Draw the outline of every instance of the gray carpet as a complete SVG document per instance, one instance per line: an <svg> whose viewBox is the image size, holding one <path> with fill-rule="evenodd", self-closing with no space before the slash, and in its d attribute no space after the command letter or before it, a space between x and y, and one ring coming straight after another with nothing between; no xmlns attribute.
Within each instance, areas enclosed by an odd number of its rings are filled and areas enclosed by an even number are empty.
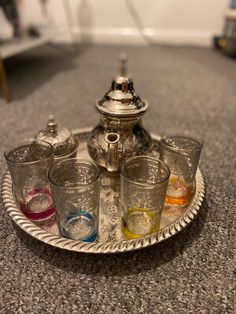
<svg viewBox="0 0 236 314"><path fill-rule="evenodd" d="M30 237L13 224L1 204L0 227L1 244L0 277L1 286L0 313L187 313L233 313L233 230L235 230L235 209L236 97L236 62L214 51L195 48L93 46L82 50L75 56L71 54L70 47L61 47L57 50L49 47L43 47L9 60L6 64L11 88L14 99L10 105L0 98L0 148L1 152L31 136L44 126L48 114L54 113L60 123L71 128L94 126L98 120L98 116L94 109L94 101L102 96L109 86L111 78L115 72L117 54L124 50L130 55L131 71L136 89L142 97L149 101L150 109L144 118L144 124L150 131L162 134L168 133L179 133L190 131L204 138L205 144L201 160L201 168L205 177L207 189L205 200L198 216L191 225L170 240L144 250L124 254L95 256L64 251L48 246ZM7 170L1 153L0 176Z"/></svg>

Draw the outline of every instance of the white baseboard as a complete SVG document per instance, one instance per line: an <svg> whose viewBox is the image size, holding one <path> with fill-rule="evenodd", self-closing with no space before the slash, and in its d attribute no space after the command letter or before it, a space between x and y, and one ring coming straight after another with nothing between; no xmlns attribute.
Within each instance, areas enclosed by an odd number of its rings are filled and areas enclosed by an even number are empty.
<svg viewBox="0 0 236 314"><path fill-rule="evenodd" d="M83 28L73 27L71 32L65 27L55 39L55 41L60 42L70 42L72 37L74 41L83 42L89 42L103 44L117 44L144 45L150 43L148 42L160 44L191 46L210 47L212 42L213 32L209 31L196 31L176 30L172 31L168 30L158 30L147 28L143 30L143 35L135 28Z"/></svg>

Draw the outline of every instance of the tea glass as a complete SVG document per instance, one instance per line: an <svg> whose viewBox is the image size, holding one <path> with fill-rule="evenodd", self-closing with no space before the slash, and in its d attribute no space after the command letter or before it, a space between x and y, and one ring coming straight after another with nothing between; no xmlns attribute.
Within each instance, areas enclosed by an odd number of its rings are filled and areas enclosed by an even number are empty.
<svg viewBox="0 0 236 314"><path fill-rule="evenodd" d="M100 195L100 169L94 162L75 158L70 158L57 163L52 168L49 173L49 179L51 187L54 203L56 210L56 216L60 234L67 238L88 242L95 242L98 236L98 218Z"/></svg>
<svg viewBox="0 0 236 314"><path fill-rule="evenodd" d="M158 231L160 227L161 216L170 172L168 166L163 162L155 158L146 156L139 156L137 157L132 157L128 159L122 164L121 175L121 207L123 211L122 228L123 233L126 239L131 239L138 238L150 233Z"/></svg>
<svg viewBox="0 0 236 314"><path fill-rule="evenodd" d="M11 176L13 184L13 188L15 196L20 208L27 218L33 221L40 221L48 218L55 214L55 210L51 195L49 182L48 179L48 170L52 167L54 160L53 148L48 142L35 140L31 143L22 145L10 150L4 154Z"/></svg>
<svg viewBox="0 0 236 314"><path fill-rule="evenodd" d="M170 169L171 173L167 190L165 201L167 205L174 206L183 206L189 203L194 195L196 186L195 181L195 177L197 169L199 162L201 151L203 144L201 140L193 137L179 136L169 136L164 138L160 142L160 159L168 165Z"/></svg>

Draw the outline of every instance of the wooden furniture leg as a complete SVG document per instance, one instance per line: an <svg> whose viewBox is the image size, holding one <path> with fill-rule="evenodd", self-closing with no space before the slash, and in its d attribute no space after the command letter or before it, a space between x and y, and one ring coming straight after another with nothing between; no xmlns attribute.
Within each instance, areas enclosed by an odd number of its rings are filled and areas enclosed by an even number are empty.
<svg viewBox="0 0 236 314"><path fill-rule="evenodd" d="M10 102L11 98L10 96L10 92L9 90L7 78L4 65L2 58L0 56L0 82L2 89L2 91L3 95L7 102Z"/></svg>

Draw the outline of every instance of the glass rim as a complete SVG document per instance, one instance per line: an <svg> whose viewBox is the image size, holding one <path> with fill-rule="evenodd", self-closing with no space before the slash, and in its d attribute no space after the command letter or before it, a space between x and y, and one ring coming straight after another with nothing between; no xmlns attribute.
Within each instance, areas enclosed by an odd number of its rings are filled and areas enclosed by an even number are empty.
<svg viewBox="0 0 236 314"><path fill-rule="evenodd" d="M54 159L54 150L52 145L46 141L42 140L35 140L30 143L23 144L14 148L9 150L8 152L4 152L4 156L7 161L8 162L12 164L19 165L31 165L36 164L43 161L47 160L53 157ZM14 161L10 159L9 158L9 154L10 154L14 151L24 148L28 147L32 144L35 143L33 142L43 144L44 146L48 146L50 149L50 153L48 156L32 161L25 162L27 161L22 162L18 161Z"/></svg>
<svg viewBox="0 0 236 314"><path fill-rule="evenodd" d="M168 150L176 152L176 153L181 152L193 152L201 150L203 146L203 140L196 136L186 135L180 135L176 134L178 135L168 135L162 138L161 139L159 142L161 146L162 146ZM179 138L186 139L190 139L198 143L199 145L195 148L177 148L170 145L165 141L170 138L174 138L179 139Z"/></svg>
<svg viewBox="0 0 236 314"><path fill-rule="evenodd" d="M97 182L100 178L101 171L99 167L96 163L91 160L87 160L82 158L68 158L58 162L51 167L48 173L48 179L50 184L60 189L67 190L77 190L86 187L90 186ZM61 164L67 163L70 162L75 162L88 164L93 166L97 170L97 174L94 180L91 182L87 184L77 184L76 186L70 187L61 186L61 185L55 183L53 180L52 176L53 176L52 172L57 168L60 167Z"/></svg>
<svg viewBox="0 0 236 314"><path fill-rule="evenodd" d="M142 156L134 156L127 159L123 162L120 173L123 178L129 182L135 185L144 187L149 188L151 188L163 183L168 182L169 178L171 173L169 168L167 164L159 159L154 157L141 155ZM134 180L128 178L124 173L124 167L127 166L128 163L133 161L136 160L140 160L142 159L151 160L160 165L165 169L166 173L165 178L162 179L155 183L144 183L138 182Z"/></svg>

